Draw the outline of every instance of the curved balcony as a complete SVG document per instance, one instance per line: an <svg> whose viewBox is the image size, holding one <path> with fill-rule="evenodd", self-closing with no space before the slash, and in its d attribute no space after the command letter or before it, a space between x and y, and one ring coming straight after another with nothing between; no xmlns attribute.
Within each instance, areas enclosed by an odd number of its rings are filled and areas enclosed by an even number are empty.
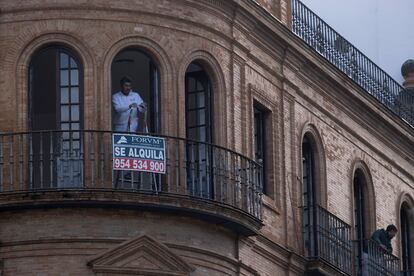
<svg viewBox="0 0 414 276"><path fill-rule="evenodd" d="M245 235L254 235L261 226L261 165L237 153L219 146L180 138L156 135L164 138L166 143L166 174L159 174L144 172L132 172L113 170L112 132L108 131L84 130L86 131L46 131L0 134L0 210L20 208L45 208L78 206L122 208L139 208L197 216L215 223L219 223Z"/></svg>

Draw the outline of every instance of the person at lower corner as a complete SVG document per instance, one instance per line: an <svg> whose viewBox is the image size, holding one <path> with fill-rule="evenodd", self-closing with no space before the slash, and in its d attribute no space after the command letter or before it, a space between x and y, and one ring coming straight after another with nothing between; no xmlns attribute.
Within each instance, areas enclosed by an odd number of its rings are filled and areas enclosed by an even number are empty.
<svg viewBox="0 0 414 276"><path fill-rule="evenodd" d="M114 126L114 131L131 132L138 132L138 112L146 112L147 108L139 93L132 91L132 82L128 77L124 77L120 80L121 90L116 93L112 95L112 104L115 114L113 122Z"/></svg>
<svg viewBox="0 0 414 276"><path fill-rule="evenodd" d="M371 240L375 241L384 251L390 254L392 254L393 249L391 243L392 238L396 235L398 231L396 227L397 226L390 224L392 225L388 225L386 229L379 229L374 232L371 237Z"/></svg>

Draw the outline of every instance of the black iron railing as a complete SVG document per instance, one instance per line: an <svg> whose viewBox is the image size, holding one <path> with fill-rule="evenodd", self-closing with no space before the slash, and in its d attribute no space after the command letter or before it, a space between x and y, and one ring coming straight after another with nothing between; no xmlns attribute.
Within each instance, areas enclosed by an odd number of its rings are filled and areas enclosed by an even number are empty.
<svg viewBox="0 0 414 276"><path fill-rule="evenodd" d="M312 259L322 260L335 268L348 275L352 275L353 271L351 233L351 227L319 205L312 208L314 220L312 230L315 241L312 250L310 250L312 256L308 256Z"/></svg>
<svg viewBox="0 0 414 276"><path fill-rule="evenodd" d="M115 189L151 193L165 193L181 195L208 200L231 206L248 213L260 219L262 203L261 194L261 166L254 161L235 152L219 146L175 137L164 136L166 143L166 174L160 174L112 170L112 131L84 131L46 131L19 133L0 134L0 193L53 189Z"/></svg>
<svg viewBox="0 0 414 276"><path fill-rule="evenodd" d="M365 240L362 245L360 242L353 243L351 237L351 226L339 219L321 206L315 206L308 209L312 211L312 221L309 225L310 235L314 241L308 241L308 245L311 245L308 251L310 254L309 258L312 260L320 260L347 275L378 276L392 276L407 275L400 272L400 260L395 256L388 253L375 242L371 240ZM354 261L354 257L360 258L360 261ZM359 247L362 251L357 251Z"/></svg>
<svg viewBox="0 0 414 276"><path fill-rule="evenodd" d="M400 268L400 263L399 259L395 256L387 252L374 241L370 240L365 240L363 247L364 249L360 258L362 258L362 268L360 269L361 275L372 276L397 276L401 275Z"/></svg>
<svg viewBox="0 0 414 276"><path fill-rule="evenodd" d="M292 31L332 64L336 67L388 108L413 127L414 127L414 95L408 91L405 91L403 87L361 52L302 3L298 0L292 0Z"/></svg>
<svg viewBox="0 0 414 276"><path fill-rule="evenodd" d="M414 276L414 270L403 270L405 271L401 271L401 276Z"/></svg>

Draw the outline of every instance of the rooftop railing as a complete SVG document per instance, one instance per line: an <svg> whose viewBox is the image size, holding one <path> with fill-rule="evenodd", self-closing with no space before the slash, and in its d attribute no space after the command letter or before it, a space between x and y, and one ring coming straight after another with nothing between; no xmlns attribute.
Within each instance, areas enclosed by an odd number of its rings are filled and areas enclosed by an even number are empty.
<svg viewBox="0 0 414 276"><path fill-rule="evenodd" d="M292 0L292 31L333 65L345 74L366 91L407 123L414 127L414 91L410 91L406 90L396 81L367 57L347 40L339 34L319 17L298 0Z"/></svg>
<svg viewBox="0 0 414 276"><path fill-rule="evenodd" d="M261 219L262 188L260 180L261 166L254 161L235 152L222 147L206 143L180 138L158 135L165 138L166 144L166 174L159 174L144 172L132 172L113 170L112 147L112 131L101 131L85 130L83 131L46 131L0 134L0 194L49 190L95 190L127 191L139 193L166 194L176 195L211 201L240 210L249 214L257 219Z"/></svg>

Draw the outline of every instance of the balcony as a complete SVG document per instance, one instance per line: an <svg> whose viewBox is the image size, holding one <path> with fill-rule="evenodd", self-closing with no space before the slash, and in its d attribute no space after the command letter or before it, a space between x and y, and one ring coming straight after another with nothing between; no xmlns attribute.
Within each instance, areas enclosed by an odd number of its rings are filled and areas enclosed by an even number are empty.
<svg viewBox="0 0 414 276"><path fill-rule="evenodd" d="M362 243L353 243L351 237L351 226L350 226L320 206L311 207L313 222L308 225L307 231L310 231L311 241L307 241L309 252L307 270L307 275L345 275L378 276L400 276L400 260L395 256L386 252L376 243L371 240L367 240L363 243L363 247L357 246ZM401 275L410 275L406 273L403 272Z"/></svg>
<svg viewBox="0 0 414 276"><path fill-rule="evenodd" d="M314 206L311 210L313 222L310 223L307 231L309 231L311 239L308 243L309 253L309 259L307 271L309 275L333 275L338 274L353 275L353 266L352 257L353 255L351 237L351 227L347 224L320 206Z"/></svg>
<svg viewBox="0 0 414 276"><path fill-rule="evenodd" d="M404 88L354 46L298 0L292 0L292 31L314 50L347 76L368 93L381 103L388 109L398 116L412 127L414 127L414 94Z"/></svg>
<svg viewBox="0 0 414 276"><path fill-rule="evenodd" d="M158 135L166 140L166 174L159 174L144 172L135 172L131 173L112 169L112 132L106 131L84 130L86 131L47 131L0 134L0 210L28 208L45 208L79 206L121 208L133 208L183 214L199 217L225 226L245 235L254 235L261 227L261 210L262 206L260 177L261 165L237 153L219 146L180 138Z"/></svg>
<svg viewBox="0 0 414 276"><path fill-rule="evenodd" d="M395 256L386 252L385 250L379 247L377 243L371 240L367 240L364 245L365 252L362 253L362 275L373 276L383 275L386 276L396 276L400 275L400 263L399 259Z"/></svg>

